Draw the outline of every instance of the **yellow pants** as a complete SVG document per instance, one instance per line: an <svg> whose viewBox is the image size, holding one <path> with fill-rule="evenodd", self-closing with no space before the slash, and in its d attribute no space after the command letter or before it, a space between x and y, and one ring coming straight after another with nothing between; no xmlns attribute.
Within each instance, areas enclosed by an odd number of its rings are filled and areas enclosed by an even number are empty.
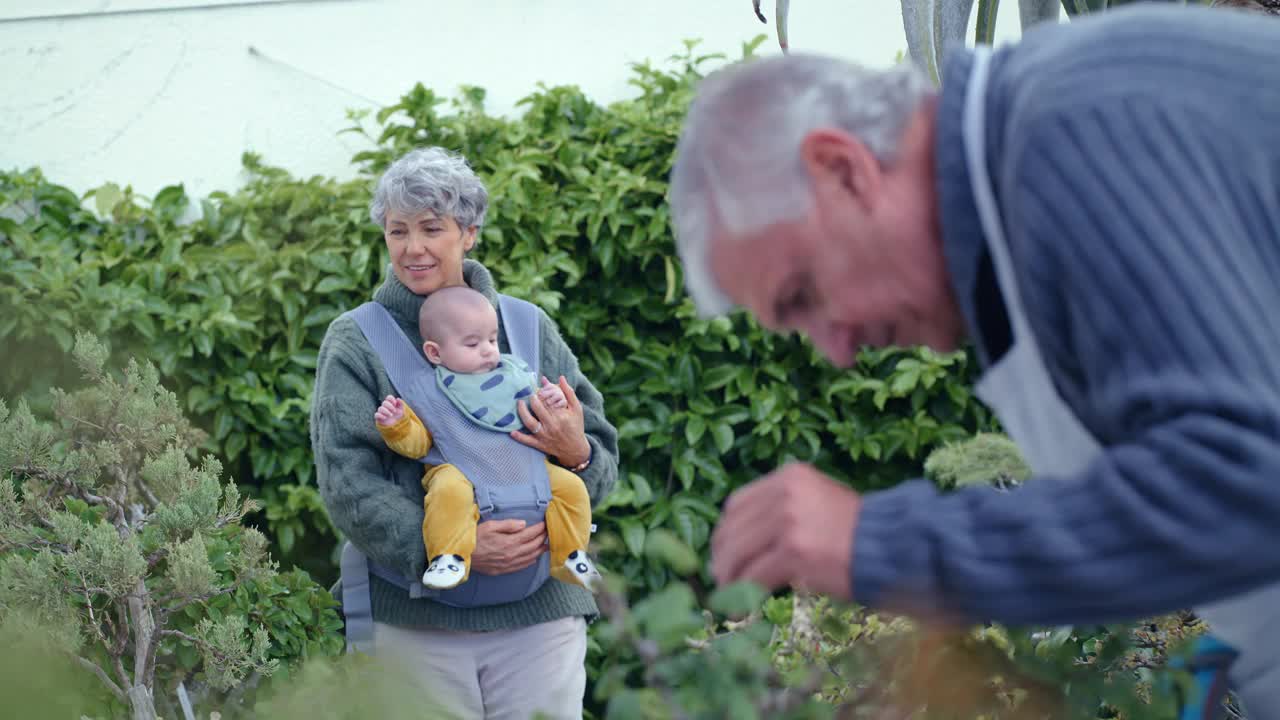
<svg viewBox="0 0 1280 720"><path fill-rule="evenodd" d="M463 583L469 577L479 515L472 485L459 468L450 464L443 464L427 470L422 481L425 489L423 534L426 547L428 563L437 556L447 554L459 555L467 565ZM589 541L591 518L590 498L582 480L568 469L546 462L552 498L546 510L545 521L551 556L550 560L551 576L573 584L581 584L565 566L568 556L576 550L585 552Z"/></svg>

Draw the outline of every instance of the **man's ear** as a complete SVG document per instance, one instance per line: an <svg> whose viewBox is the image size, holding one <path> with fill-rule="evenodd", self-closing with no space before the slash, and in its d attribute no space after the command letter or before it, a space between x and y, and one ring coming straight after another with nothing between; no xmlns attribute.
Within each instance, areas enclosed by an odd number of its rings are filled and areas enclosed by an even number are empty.
<svg viewBox="0 0 1280 720"><path fill-rule="evenodd" d="M442 359L439 345L433 341L425 341L423 347L423 351L425 356L432 364L439 365Z"/></svg>
<svg viewBox="0 0 1280 720"><path fill-rule="evenodd" d="M834 194L845 194L857 201L864 212L870 212L882 184L882 170L878 159L859 139L845 132L834 129L818 129L807 134L801 144L801 159L812 182L815 195Z"/></svg>

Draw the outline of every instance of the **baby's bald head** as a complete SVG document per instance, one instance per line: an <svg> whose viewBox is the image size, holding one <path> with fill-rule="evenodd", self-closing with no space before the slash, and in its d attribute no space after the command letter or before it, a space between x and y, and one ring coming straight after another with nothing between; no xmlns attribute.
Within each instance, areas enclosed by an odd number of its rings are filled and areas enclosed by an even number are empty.
<svg viewBox="0 0 1280 720"><path fill-rule="evenodd" d="M427 296L419 311L419 329L424 341L442 342L450 337L466 331L474 319L494 313L493 307L483 294L466 286L452 286L439 289Z"/></svg>
<svg viewBox="0 0 1280 720"><path fill-rule="evenodd" d="M453 286L439 289L427 296L419 312L419 329L424 341L424 352L432 363L443 365L454 372L471 373L490 370L496 365L498 357L497 338L497 315L493 306L484 295L466 286Z"/></svg>

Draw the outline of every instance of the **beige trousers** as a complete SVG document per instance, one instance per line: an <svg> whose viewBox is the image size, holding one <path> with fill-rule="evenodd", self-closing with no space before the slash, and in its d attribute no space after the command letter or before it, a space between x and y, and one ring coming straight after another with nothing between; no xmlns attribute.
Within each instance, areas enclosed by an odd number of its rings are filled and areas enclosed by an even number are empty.
<svg viewBox="0 0 1280 720"><path fill-rule="evenodd" d="M375 653L381 661L392 661L433 699L429 717L463 720L529 720L538 711L555 720L581 720L586 678L585 661L587 644L586 623L582 617L570 617L523 628L490 632L468 632L406 627L375 623Z"/></svg>

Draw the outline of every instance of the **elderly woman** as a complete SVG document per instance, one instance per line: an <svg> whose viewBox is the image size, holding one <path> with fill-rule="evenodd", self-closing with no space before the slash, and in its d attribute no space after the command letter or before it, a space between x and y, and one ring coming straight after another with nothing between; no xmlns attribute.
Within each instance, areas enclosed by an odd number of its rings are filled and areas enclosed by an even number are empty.
<svg viewBox="0 0 1280 720"><path fill-rule="evenodd" d="M369 597L378 656L391 655L431 693L431 698L459 717L524 718L541 711L553 717L580 718L585 685L586 621L598 611L589 591L563 582L547 582L522 601L479 607L459 607L416 596L378 574L369 575ZM387 568L402 578L419 578L424 571L422 464L391 453L374 427L374 413L382 399L396 392L379 357L349 313L330 325L319 353L311 426L319 489L334 524L368 559L371 567ZM386 309L415 347L423 347L417 315L426 297L440 288L467 285L499 305L493 278L483 265L464 256L475 246L488 204L487 190L463 159L438 148L414 150L395 162L379 180L370 209L373 220L383 227L390 260L389 272L372 298ZM616 432L603 413L601 395L580 371L575 356L545 313L537 311L540 371L578 398L566 408L550 408L533 398L526 423L538 432L516 434L516 439L545 453L551 461L580 474L594 505L608 493L616 481L617 455ZM527 569L547 550L544 524L492 519L479 524L472 559L475 574L501 575ZM500 331L500 349L510 351L505 328Z"/></svg>

